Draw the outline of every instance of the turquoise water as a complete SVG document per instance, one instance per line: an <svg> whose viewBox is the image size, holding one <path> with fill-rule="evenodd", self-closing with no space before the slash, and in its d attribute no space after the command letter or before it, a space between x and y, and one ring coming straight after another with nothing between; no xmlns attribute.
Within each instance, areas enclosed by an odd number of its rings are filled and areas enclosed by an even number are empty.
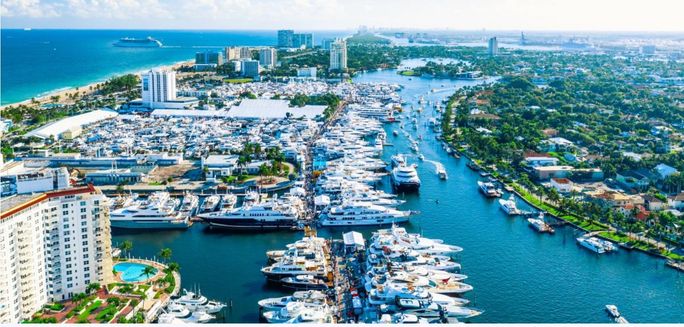
<svg viewBox="0 0 684 327"><path fill-rule="evenodd" d="M156 273L156 269L154 275L147 276L143 273L144 269L149 266L144 264L139 263L125 262L115 264L113 269L117 272L121 272L120 276L123 281L128 282L143 282L154 276Z"/></svg>
<svg viewBox="0 0 684 327"><path fill-rule="evenodd" d="M417 130L407 129L415 138L421 134L425 140L418 145L427 162L420 162L412 156L411 161L419 164L418 172L422 180L421 192L404 197L407 201L401 209L421 211L406 227L411 231L423 233L426 237L437 238L464 248L458 259L474 290L465 295L474 306L486 312L471 321L493 323L607 323L611 321L604 311L605 304L615 304L629 321L639 323L651 322L666 323L684 323L684 274L664 266L664 262L639 252L620 251L610 255L597 255L579 247L574 240L578 233L570 227L559 227L554 235L538 234L529 228L526 220L506 216L495 201L481 196L476 185L479 176L465 166L466 160L448 157L434 136L423 124L434 112L430 109L424 112ZM303 232L284 232L251 234L211 231L199 223L186 231L139 232L115 235L114 243L130 240L134 243L133 255L152 257L162 248L169 247L173 250L173 260L180 263L184 288L200 285L203 295L234 304L225 314L225 322L257 322L258 316L257 301L263 298L284 295L286 291L268 286L259 269L266 264L265 250L279 249L303 236ZM364 74L354 78L358 82L388 82L403 84L402 97L417 106L417 96L423 95L431 101L449 96L455 88L475 83L401 77L391 70ZM396 152L411 153L405 137L393 137L391 132L399 125L386 125L388 140L395 146L386 148L383 157L387 162ZM438 161L443 164L449 175L448 181L439 181L433 165L426 160ZM349 229L324 229L319 231L320 236L340 238ZM356 228L367 237L375 228ZM381 188L390 190L389 180L385 180ZM433 88L439 92L428 93ZM521 208L528 209L519 201Z"/></svg>
<svg viewBox="0 0 684 327"><path fill-rule="evenodd" d="M275 45L277 38L276 31L181 31L159 30L34 30L29 31L10 29L1 29L1 105L25 100L57 90L72 87L77 87L104 80L114 75L138 71L194 58L195 52L210 49L218 49L230 45ZM159 40L165 45L161 48L142 48L138 49L113 47L113 43L122 37L135 37L142 38L151 36ZM350 33L346 32L323 31L314 33L316 44L325 38L341 36Z"/></svg>

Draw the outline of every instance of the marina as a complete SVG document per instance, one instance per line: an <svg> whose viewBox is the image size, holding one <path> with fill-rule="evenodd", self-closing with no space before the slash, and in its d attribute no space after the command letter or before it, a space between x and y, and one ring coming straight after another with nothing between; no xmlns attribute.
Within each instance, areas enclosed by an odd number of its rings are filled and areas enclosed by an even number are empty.
<svg viewBox="0 0 684 327"><path fill-rule="evenodd" d="M454 290L463 289L463 281L474 287L461 298L470 302L467 306L485 312L468 319L474 322L606 322L606 316L599 311L607 303L617 303L631 321L677 322L680 318L671 310L656 309L674 304L680 307L684 303L682 289L672 286L682 281L679 272L644 254L624 251L615 255L598 257L576 245L577 232L569 226L557 227L554 236L530 233L526 219L501 219L507 216L498 202L484 199L476 182L482 177L466 167L466 160L459 160L446 153L432 131L418 123L416 128L424 135L424 140L415 144L426 160L414 167L421 181L420 193L393 192L390 176L382 172L386 164L369 160L359 164L346 163L345 181L333 175L320 185L329 201L342 192L341 185L346 184L360 190L377 189L377 197L403 201L395 210L412 212L409 222L403 224L407 232L442 239L448 244L457 244L467 250L457 253L461 271L444 273L469 275L467 279L455 281L451 286ZM260 319L257 302L266 298L280 298L293 295L293 290L269 283L259 271L264 264L264 253L302 240L302 231L276 231L269 233L239 233L228 230L209 229L205 224L196 224L186 230L161 231L152 233L133 231L118 232L113 241L133 240L135 254L152 255L162 246L171 246L180 265L185 283L202 285L207 296L232 305L221 311L226 322L255 322ZM432 82L416 78L409 80L390 71L365 73L355 78L356 82L394 81L405 86L399 93L403 99L416 99L414 95L421 95L431 101L438 101L442 95L429 92ZM430 304L424 311L420 303L409 299L400 303L405 307L418 305L414 312L376 313L373 317L382 321L420 321L440 318L429 312ZM369 241L381 226L354 226L338 228L319 227L317 237L339 239L344 232L357 231ZM375 152L387 164L396 153L409 153L414 145L402 134L392 137L393 148ZM343 294L345 308L349 309L364 298L365 285L357 285ZM310 310L300 308L298 317L283 316L272 319L302 319L308 321L327 321L335 318L332 309L319 316L309 315ZM314 266L315 276L325 276L344 267L331 257L326 264ZM436 176L435 168L428 160L440 161L450 178L445 181ZM451 303L449 314L458 319L473 313ZM349 280L337 272L327 283L345 283ZM446 86L454 88L482 81L445 82ZM433 267L456 268L453 264L432 262ZM589 297L584 295L598 288L609 290ZM425 110L416 120L426 120L433 112ZM389 124L381 127L388 135L396 125ZM532 211L524 202L517 201L520 210ZM533 303L545 302L545 310L539 310ZM643 294L644 287L654 290L656 295ZM351 151L372 151L364 145ZM570 279L572 283L556 283L559 278ZM343 270L351 269L356 274L354 265L345 265ZM318 198L322 207L326 207L325 197ZM215 258L231 258L230 264ZM612 278L595 278L609 274ZM509 194L501 194L502 199L508 198ZM354 316L342 315L346 320ZM530 284L536 285L531 292Z"/></svg>

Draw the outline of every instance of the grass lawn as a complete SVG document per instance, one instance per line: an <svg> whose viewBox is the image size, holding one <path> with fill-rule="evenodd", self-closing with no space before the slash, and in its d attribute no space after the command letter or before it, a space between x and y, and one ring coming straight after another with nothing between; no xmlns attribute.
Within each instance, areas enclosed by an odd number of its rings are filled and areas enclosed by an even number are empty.
<svg viewBox="0 0 684 327"><path fill-rule="evenodd" d="M398 73L401 75L404 76L416 76L417 74L412 70L405 70Z"/></svg>
<svg viewBox="0 0 684 327"><path fill-rule="evenodd" d="M230 79L225 79L224 82L234 84L248 83L253 81L253 79L251 78L234 78Z"/></svg>
<svg viewBox="0 0 684 327"><path fill-rule="evenodd" d="M79 321L86 320L91 313L95 310L102 305L102 301L98 300L88 306L82 313L78 315L78 319Z"/></svg>

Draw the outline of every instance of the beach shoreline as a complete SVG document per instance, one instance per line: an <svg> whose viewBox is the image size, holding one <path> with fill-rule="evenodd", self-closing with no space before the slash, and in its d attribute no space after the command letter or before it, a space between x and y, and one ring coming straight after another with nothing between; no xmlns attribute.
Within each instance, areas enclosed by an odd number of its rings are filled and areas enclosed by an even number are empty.
<svg viewBox="0 0 684 327"><path fill-rule="evenodd" d="M51 98L59 95L61 102L69 104L74 102L67 97L74 93L78 93L78 97L86 96L93 93L97 86L102 84L114 76L119 76L127 74L131 74L140 75L146 71L155 69L160 70L171 70L195 62L189 59L169 64L156 66L149 68L145 68L129 72L116 73L99 81L94 82L79 86L65 87L54 90L41 93L32 98L17 102L0 105L0 110L10 107L22 105L32 105L33 100L37 101L37 105L41 105L52 102Z"/></svg>

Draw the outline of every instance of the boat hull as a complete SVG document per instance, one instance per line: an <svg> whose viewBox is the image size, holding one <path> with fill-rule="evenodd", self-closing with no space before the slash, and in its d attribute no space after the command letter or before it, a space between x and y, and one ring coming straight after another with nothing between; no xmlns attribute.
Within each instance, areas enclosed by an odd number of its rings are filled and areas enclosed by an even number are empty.
<svg viewBox="0 0 684 327"><path fill-rule="evenodd" d="M296 227L297 223L294 221L262 221L238 219L224 219L206 218L200 217L203 221L207 223L212 227L230 230L268 230L291 229Z"/></svg>
<svg viewBox="0 0 684 327"><path fill-rule="evenodd" d="M406 216L408 217L390 218L374 219L352 220L327 220L325 219L320 221L320 226L325 227L334 227L357 226L372 226L389 225L408 222L410 217Z"/></svg>
<svg viewBox="0 0 684 327"><path fill-rule="evenodd" d="M395 182L394 181L393 186L396 191L405 192L414 192L418 191L420 187L420 183L410 182L411 183L403 182Z"/></svg>
<svg viewBox="0 0 684 327"><path fill-rule="evenodd" d="M134 221L121 221L111 220L111 228L116 229L187 229L191 225L187 221L179 223L177 222L168 222Z"/></svg>

